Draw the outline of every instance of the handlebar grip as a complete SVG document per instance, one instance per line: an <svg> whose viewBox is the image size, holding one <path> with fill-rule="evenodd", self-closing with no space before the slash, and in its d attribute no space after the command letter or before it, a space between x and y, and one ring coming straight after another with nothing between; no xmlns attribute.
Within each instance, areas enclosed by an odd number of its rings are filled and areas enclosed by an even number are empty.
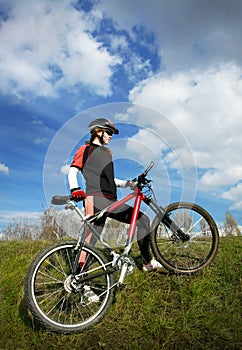
<svg viewBox="0 0 242 350"><path fill-rule="evenodd" d="M143 173L142 175L145 177L154 165L154 164L153 160L148 167Z"/></svg>

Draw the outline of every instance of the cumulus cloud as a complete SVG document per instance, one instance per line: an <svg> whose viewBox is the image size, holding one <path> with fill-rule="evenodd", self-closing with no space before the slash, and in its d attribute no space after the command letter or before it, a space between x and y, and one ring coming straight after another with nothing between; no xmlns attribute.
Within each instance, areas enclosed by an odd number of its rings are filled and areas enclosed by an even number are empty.
<svg viewBox="0 0 242 350"><path fill-rule="evenodd" d="M94 93L104 96L111 94L110 80L113 67L121 62L119 57L111 55L102 45L102 43L96 41L90 33L97 13L90 16L84 16L82 12L75 9L72 1L65 0L61 2L44 0L40 2L26 0L19 2L10 2L8 6L8 17L1 23L0 32L0 68L1 76L0 89L5 93L14 93L19 96L25 92L31 92L38 96L55 97L60 89L71 88L81 85L88 87Z"/></svg>
<svg viewBox="0 0 242 350"><path fill-rule="evenodd" d="M7 175L9 174L9 169L5 164L1 163L0 164L0 172L2 172Z"/></svg>
<svg viewBox="0 0 242 350"><path fill-rule="evenodd" d="M70 165L63 165L60 170L61 173L65 175L67 175L69 171L70 167Z"/></svg>
<svg viewBox="0 0 242 350"><path fill-rule="evenodd" d="M156 155L161 157L170 169L178 171L181 167L188 169L196 165L198 172L198 185L202 190L223 192L222 197L227 200L239 202L240 186L242 175L241 137L242 123L241 113L242 107L242 72L241 61L242 1L236 0L231 2L202 0L147 1L143 0L107 0L93 1L91 11L84 13L81 9L81 2L68 0L45 0L41 1L27 0L1 0L2 15L0 29L0 90L5 93L13 93L21 97L27 92L32 92L35 96L56 97L60 91L71 90L75 93L88 91L102 97L111 96L115 81L118 92L126 99L128 89L130 102L151 107L165 115L166 119L152 113L128 113L118 120L127 120L142 127L134 137L126 142L130 151L142 161L148 157L151 148ZM159 136L149 133L146 128L155 129ZM8 173L8 168L2 163L0 171ZM31 123L36 126L42 124L36 119ZM35 143L41 143L45 139L35 138ZM144 147L140 153L140 145L144 140ZM64 166L61 171L65 173Z"/></svg>
<svg viewBox="0 0 242 350"><path fill-rule="evenodd" d="M132 35L134 25L138 25L154 33L156 43L160 58L160 70L139 82L130 91L129 98L131 102L151 107L159 111L170 119L185 137L191 148L198 171L198 185L201 190L220 193L231 185L231 189L223 194L223 198L234 202L234 208L240 207L240 188L238 184L242 178L242 157L239 151L242 146L240 134L242 129L242 120L241 116L242 104L242 75L240 41L242 4L240 0L235 0L231 3L205 0L199 1L186 0L182 2L175 0L171 2L159 1L148 2L140 0L116 2L115 0L101 0L98 5L100 10L112 19L121 28L127 28ZM179 146L176 141L181 135L172 136L168 129L165 137L169 145L173 145L176 152L169 152L164 159L172 169L179 168L179 154L185 155L184 148ZM164 134L162 127L156 119L154 126L158 132ZM191 167L190 156L184 158L183 166Z"/></svg>
<svg viewBox="0 0 242 350"><path fill-rule="evenodd" d="M162 67L168 71L186 69L192 66L205 68L213 62L219 63L234 60L239 64L241 61L241 45L240 34L242 30L241 14L242 12L242 4L240 0L233 0L232 2L220 1L198 0L199 1L187 0L182 1L178 0L168 1L162 0L149 2L145 0L125 0L121 1L111 0L101 0L97 6L106 16L111 17L120 28L127 28L131 33L134 25L143 26L151 32L155 33L156 43L158 45L162 62Z"/></svg>
<svg viewBox="0 0 242 350"><path fill-rule="evenodd" d="M230 201L234 203L231 207L231 209L236 209L241 210L242 208L242 183L239 183L237 186L231 187L228 191L224 192L221 196L222 198Z"/></svg>
<svg viewBox="0 0 242 350"><path fill-rule="evenodd" d="M241 116L242 104L241 96L242 90L242 68L233 63L229 63L218 67L212 67L206 70L194 70L176 73L172 75L168 75L161 73L142 82L135 87L130 93L130 99L133 103L144 104L161 111L172 120L184 135L191 147L198 169L204 169L204 172L200 179L200 184L203 189L207 189L216 188L221 185L227 185L237 183L242 177L242 156L238 151L242 146L242 141L240 135L242 128L242 120Z"/></svg>

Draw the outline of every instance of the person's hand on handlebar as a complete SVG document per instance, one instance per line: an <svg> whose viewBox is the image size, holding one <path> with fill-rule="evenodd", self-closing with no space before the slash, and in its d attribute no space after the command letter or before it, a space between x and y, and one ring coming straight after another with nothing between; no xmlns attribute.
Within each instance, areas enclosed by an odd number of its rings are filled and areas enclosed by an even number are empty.
<svg viewBox="0 0 242 350"><path fill-rule="evenodd" d="M77 202L83 200L87 197L86 193L80 189L80 187L72 189L71 190L71 195L73 200Z"/></svg>
<svg viewBox="0 0 242 350"><path fill-rule="evenodd" d="M134 180L127 180L127 187L130 187L131 189L135 189L134 188L137 184L137 179L132 179Z"/></svg>

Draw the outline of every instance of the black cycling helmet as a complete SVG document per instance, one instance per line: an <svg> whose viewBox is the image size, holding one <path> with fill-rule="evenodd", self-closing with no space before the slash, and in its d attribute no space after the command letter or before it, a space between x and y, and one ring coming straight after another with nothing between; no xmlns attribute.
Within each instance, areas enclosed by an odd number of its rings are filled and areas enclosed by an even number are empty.
<svg viewBox="0 0 242 350"><path fill-rule="evenodd" d="M91 132L97 128L104 129L104 130L107 129L111 131L115 134L118 134L119 132L119 130L117 129L112 121L104 118L97 118L88 125L90 132Z"/></svg>

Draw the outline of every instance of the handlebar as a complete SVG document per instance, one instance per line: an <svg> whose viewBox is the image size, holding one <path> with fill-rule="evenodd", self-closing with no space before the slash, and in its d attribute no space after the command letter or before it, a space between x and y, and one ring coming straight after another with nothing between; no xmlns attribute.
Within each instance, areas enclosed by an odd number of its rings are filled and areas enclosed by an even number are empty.
<svg viewBox="0 0 242 350"><path fill-rule="evenodd" d="M137 180L136 178L131 181L137 186L140 187L142 187L142 185L146 185L147 183L151 182L151 180L147 180L146 177L148 173L154 165L154 162L152 161L145 171L137 177L139 178Z"/></svg>
<svg viewBox="0 0 242 350"><path fill-rule="evenodd" d="M145 177L146 177L148 173L154 165L154 162L152 161L145 171L144 170L143 174L139 175Z"/></svg>

